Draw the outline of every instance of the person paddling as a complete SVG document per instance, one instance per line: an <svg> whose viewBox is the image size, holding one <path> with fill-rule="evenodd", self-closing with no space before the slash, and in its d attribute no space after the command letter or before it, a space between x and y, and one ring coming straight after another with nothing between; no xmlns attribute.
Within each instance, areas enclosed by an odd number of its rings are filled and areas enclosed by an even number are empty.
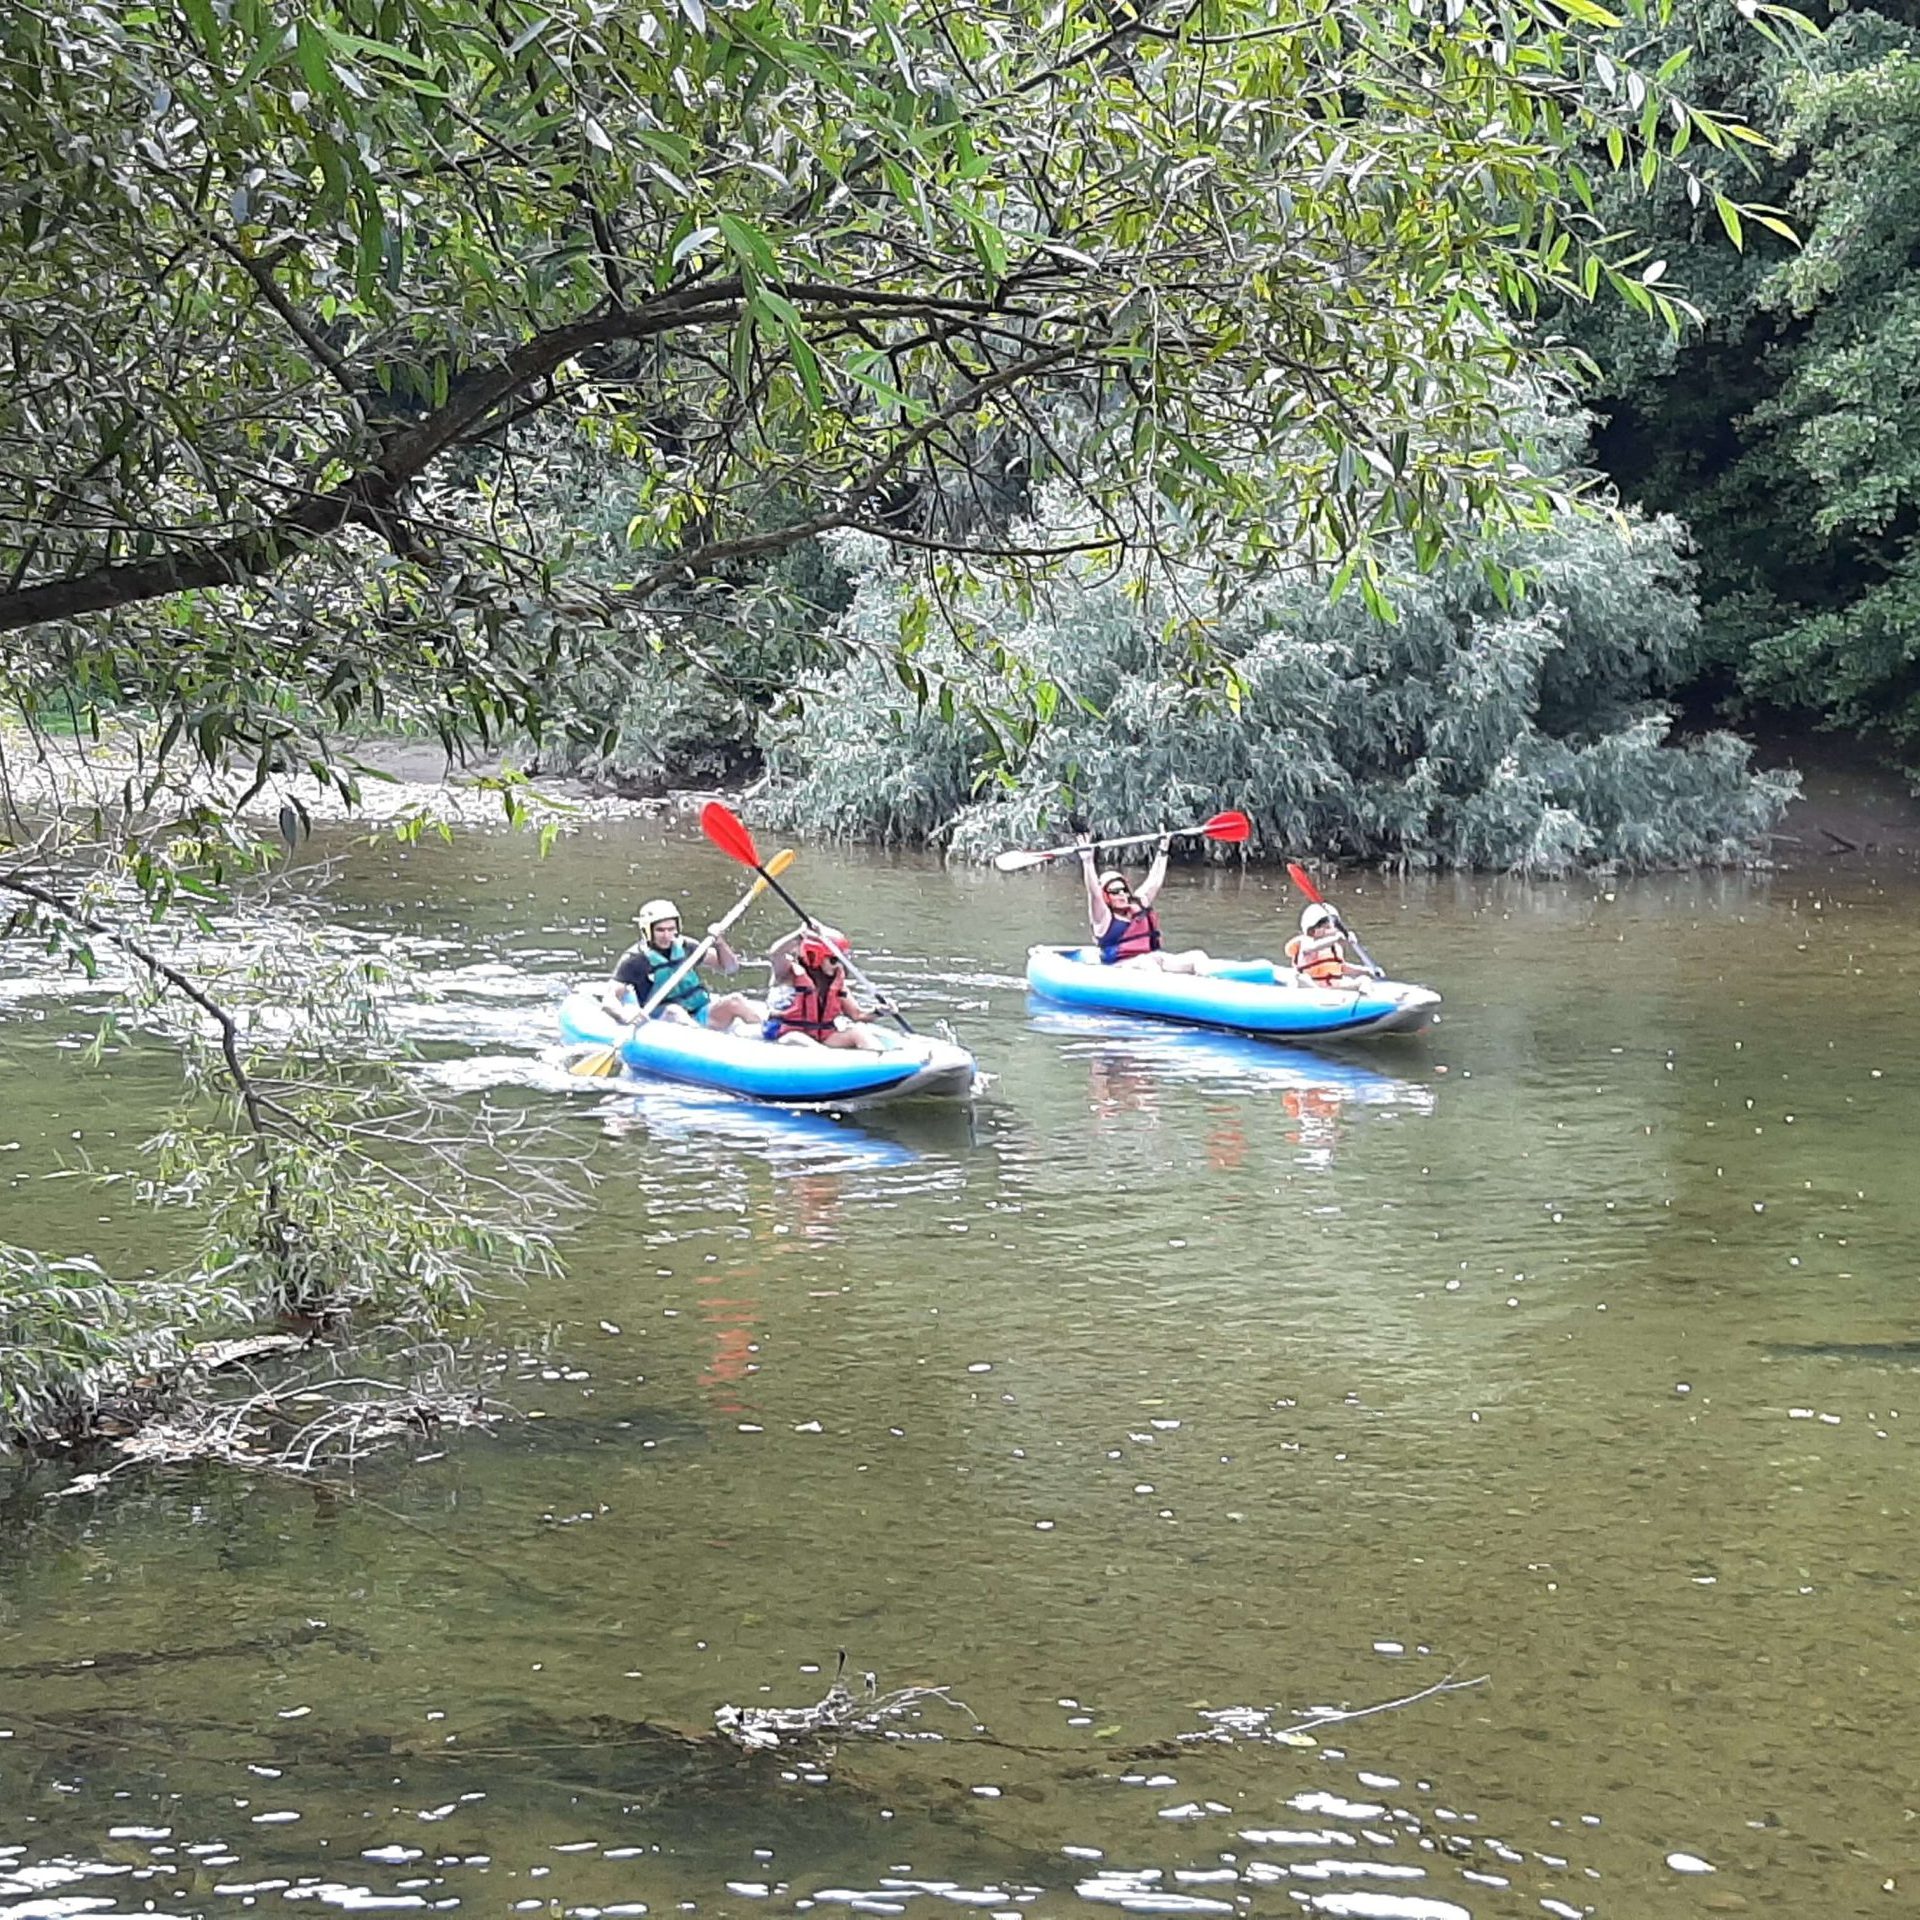
<svg viewBox="0 0 1920 1920"><path fill-rule="evenodd" d="M818 935L844 953L851 953L851 941L843 931L823 921L813 920L777 937L767 948L767 960L771 973L771 988L776 995L781 988L790 988L799 984L800 972L797 963L798 946L811 935Z"/></svg>
<svg viewBox="0 0 1920 1920"><path fill-rule="evenodd" d="M1288 942L1285 951L1288 964L1313 984L1330 988L1371 979L1373 975L1349 956L1347 934L1332 909L1323 903L1314 903L1305 908L1300 917L1300 934Z"/></svg>
<svg viewBox="0 0 1920 1920"><path fill-rule="evenodd" d="M775 944L775 983L762 1033L767 1040L789 1044L812 1044L850 1050L887 1051L891 1038L869 1024L877 1010L859 1003L847 989L845 961L851 950L847 937L831 929L809 927L793 938Z"/></svg>
<svg viewBox="0 0 1920 1920"><path fill-rule="evenodd" d="M1089 834L1077 834L1092 930L1103 964L1154 968L1175 973L1199 974L1206 972L1211 962L1204 951L1165 952L1160 925L1154 904L1166 879L1171 836L1161 835L1150 870L1137 890L1118 869L1096 873Z"/></svg>
<svg viewBox="0 0 1920 1920"><path fill-rule="evenodd" d="M681 917L675 903L657 898L644 904L636 916L641 938L621 956L602 995L602 1007L614 1020L629 1024L665 982L688 958L694 946L681 938ZM766 1019L766 1007L742 993L732 992L714 997L699 979L697 969L688 969L656 1012L655 1016L690 1021L724 1033L736 1020L760 1024ZM714 938L712 956L722 973L730 975L738 971L742 961L721 932L711 928Z"/></svg>

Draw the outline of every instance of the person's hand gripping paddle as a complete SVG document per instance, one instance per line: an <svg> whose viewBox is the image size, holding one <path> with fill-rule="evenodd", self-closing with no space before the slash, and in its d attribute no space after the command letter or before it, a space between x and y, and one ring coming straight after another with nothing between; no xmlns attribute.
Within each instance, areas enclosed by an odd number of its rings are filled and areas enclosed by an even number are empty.
<svg viewBox="0 0 1920 1920"><path fill-rule="evenodd" d="M778 886L777 876L793 864L798 854L791 848L776 852L744 896L723 917L656 990L628 1024L635 1027L645 1022L665 1003L682 980L706 957L718 940L767 888ZM575 1062L569 1071L581 1077L608 1077L616 1071L619 1059L619 1042L593 1049Z"/></svg>

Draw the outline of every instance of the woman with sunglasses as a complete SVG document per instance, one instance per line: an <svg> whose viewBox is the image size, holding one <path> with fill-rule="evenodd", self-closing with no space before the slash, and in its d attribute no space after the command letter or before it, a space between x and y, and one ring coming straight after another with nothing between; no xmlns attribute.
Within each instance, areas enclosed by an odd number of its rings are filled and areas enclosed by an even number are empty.
<svg viewBox="0 0 1920 1920"><path fill-rule="evenodd" d="M1093 935L1104 964L1155 968L1173 973L1204 974L1210 965L1208 956L1198 949L1175 953L1165 951L1154 903L1166 878L1171 837L1162 835L1147 875L1136 891L1118 869L1096 873L1089 834L1077 834Z"/></svg>

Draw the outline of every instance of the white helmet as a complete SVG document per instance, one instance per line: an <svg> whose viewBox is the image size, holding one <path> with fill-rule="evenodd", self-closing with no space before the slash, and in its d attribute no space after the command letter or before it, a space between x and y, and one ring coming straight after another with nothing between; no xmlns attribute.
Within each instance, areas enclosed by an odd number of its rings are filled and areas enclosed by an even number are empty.
<svg viewBox="0 0 1920 1920"><path fill-rule="evenodd" d="M669 919L679 921L681 917L678 908L672 901L662 898L656 898L643 904L636 916L636 920L644 936L650 936L656 922Z"/></svg>
<svg viewBox="0 0 1920 1920"><path fill-rule="evenodd" d="M1300 929L1303 934L1310 934L1316 926L1326 922L1338 926L1337 917L1331 908L1323 903L1314 903L1307 906L1302 912L1300 919Z"/></svg>

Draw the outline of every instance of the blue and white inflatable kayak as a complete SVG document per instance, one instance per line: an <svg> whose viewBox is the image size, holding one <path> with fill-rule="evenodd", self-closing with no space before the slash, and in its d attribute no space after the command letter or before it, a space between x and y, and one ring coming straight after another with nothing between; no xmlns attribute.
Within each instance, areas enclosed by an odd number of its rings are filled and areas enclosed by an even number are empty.
<svg viewBox="0 0 1920 1920"><path fill-rule="evenodd" d="M582 989L567 996L558 1009L562 1038L568 1045L616 1045L626 1072L707 1088L751 1099L807 1106L841 1106L910 1100L960 1100L973 1092L976 1070L972 1054L948 1041L902 1034L898 1046L882 1053L772 1043L753 1035L720 1032L676 1020L652 1019L636 1027L617 1027L602 1008L597 991Z"/></svg>
<svg viewBox="0 0 1920 1920"><path fill-rule="evenodd" d="M1145 967L1102 964L1095 948L1034 947L1029 954L1026 977L1030 990L1062 1005L1088 1010L1124 1013L1256 1036L1313 1040L1417 1031L1432 1022L1441 997L1429 988L1384 980L1358 981L1354 987L1327 988L1305 985L1293 971L1265 960L1216 962L1207 975L1183 975Z"/></svg>

